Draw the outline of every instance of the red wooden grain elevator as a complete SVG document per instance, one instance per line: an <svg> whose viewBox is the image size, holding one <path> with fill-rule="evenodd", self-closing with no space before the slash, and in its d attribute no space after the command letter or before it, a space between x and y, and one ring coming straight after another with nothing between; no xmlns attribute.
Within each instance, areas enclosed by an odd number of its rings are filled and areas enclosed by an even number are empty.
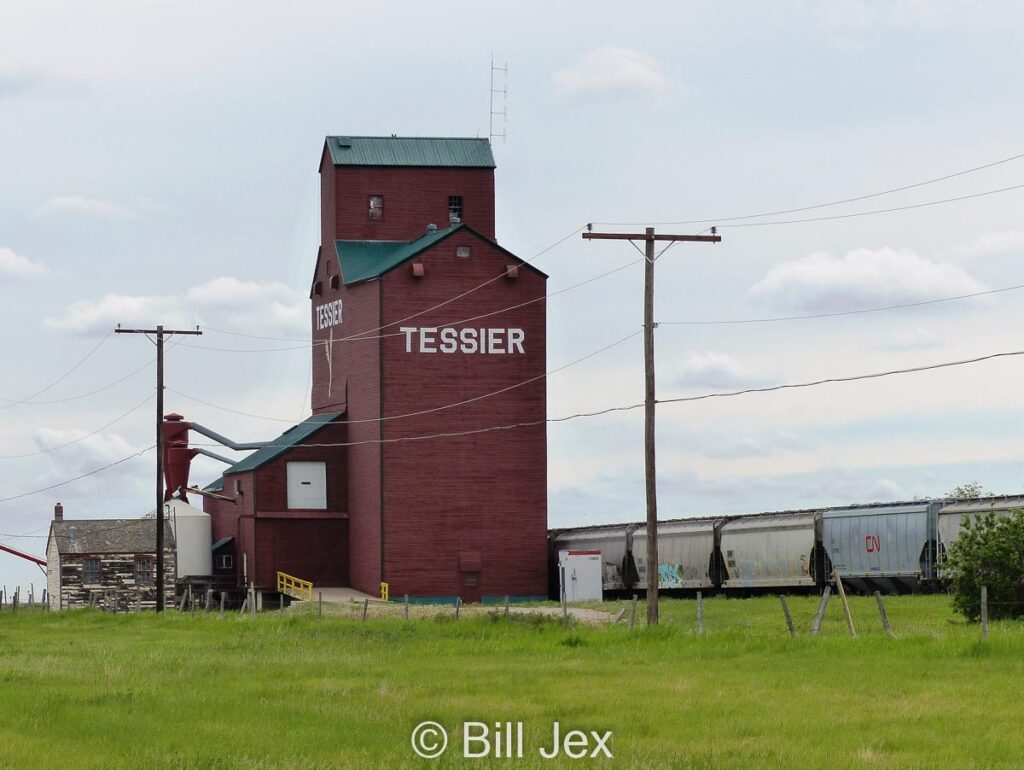
<svg viewBox="0 0 1024 770"><path fill-rule="evenodd" d="M321 158L322 236L310 292L313 345L312 418L296 428L302 435L290 446L287 433L274 443L276 455L256 468L244 461L226 472L221 486L229 496L237 485L279 491L292 488L288 469L294 455L326 467L326 488L315 512L279 510L263 538L258 533L261 516L258 494L235 504L209 499L216 538L233 537L255 567L257 586L279 570L326 585L325 578L375 595L386 581L393 596L433 597L544 596L547 590L546 425L546 276L496 244L494 221L494 161L489 142L480 138L327 137ZM289 516L305 524L290 527Z"/></svg>

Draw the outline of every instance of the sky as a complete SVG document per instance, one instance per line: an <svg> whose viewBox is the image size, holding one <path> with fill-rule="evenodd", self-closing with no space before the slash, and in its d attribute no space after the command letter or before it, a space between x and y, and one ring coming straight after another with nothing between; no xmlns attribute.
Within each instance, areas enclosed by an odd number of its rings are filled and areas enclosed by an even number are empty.
<svg viewBox="0 0 1024 770"><path fill-rule="evenodd" d="M657 387L661 399L901 369L1021 349L1024 289L877 313L746 324L680 324L830 313L918 302L1024 285L1024 189L876 215L772 225L764 223L905 206L1024 185L1024 158L869 200L761 219L732 218L848 199L935 179L1023 154L1024 9L1017 3L924 2L920 0L745 3L275 3L4 0L0 16L0 542L40 555L55 501L73 518L134 517L152 509L153 465L153 434L153 345L142 336L109 334L115 324L201 325L206 333L167 344L167 407L240 440L270 439L308 413L309 349L234 334L301 339L308 334L308 286L319 238L318 163L324 135L488 136L491 56L508 66L507 141L495 140L498 241L549 274L549 371L639 331L642 321L642 265L627 242L583 242L576 230L657 227L660 232L695 233L717 223L722 243L677 245L657 260ZM659 512L666 517L749 512L936 496L970 480L1000 494L1024 489L1024 458L1020 452L1022 356L880 379L659 406L658 421ZM549 425L549 521L552 528L644 518L642 409ZM548 378L550 418L643 401L642 339L636 335ZM42 575L27 563L0 553L0 585L42 583ZM193 482L212 481L222 466L202 457L193 465ZM118 462L105 470L37 494L24 495Z"/></svg>

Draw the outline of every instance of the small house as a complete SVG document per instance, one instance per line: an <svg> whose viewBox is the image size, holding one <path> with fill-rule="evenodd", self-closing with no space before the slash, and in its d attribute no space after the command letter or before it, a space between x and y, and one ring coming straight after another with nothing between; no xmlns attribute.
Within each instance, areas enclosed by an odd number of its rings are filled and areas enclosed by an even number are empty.
<svg viewBox="0 0 1024 770"><path fill-rule="evenodd" d="M154 519L114 519L64 520L62 506L57 504L47 543L47 587L50 609L55 610L96 606L114 610L153 609L156 604L156 528ZM164 578L165 600L173 603L176 570L174 534L169 522L164 523Z"/></svg>

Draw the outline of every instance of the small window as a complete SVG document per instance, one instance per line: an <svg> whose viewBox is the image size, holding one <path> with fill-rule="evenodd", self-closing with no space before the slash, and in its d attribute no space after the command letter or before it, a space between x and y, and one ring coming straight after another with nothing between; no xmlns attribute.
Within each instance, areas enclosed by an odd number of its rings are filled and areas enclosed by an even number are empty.
<svg viewBox="0 0 1024 770"><path fill-rule="evenodd" d="M100 560L97 558L86 558L83 562L83 574L82 576L83 584L92 585L100 583Z"/></svg>
<svg viewBox="0 0 1024 770"><path fill-rule="evenodd" d="M233 554L222 554L217 556L216 561L216 566L218 569L227 570L233 569Z"/></svg>
<svg viewBox="0 0 1024 770"><path fill-rule="evenodd" d="M137 586L152 586L154 583L154 566L152 558L146 557L144 558L137 558L135 564L135 581Z"/></svg>
<svg viewBox="0 0 1024 770"><path fill-rule="evenodd" d="M313 292L316 297L322 295L322 282L318 281L314 284Z"/></svg>
<svg viewBox="0 0 1024 770"><path fill-rule="evenodd" d="M469 246L458 246L456 249L456 256L459 258L469 258L471 254L471 250Z"/></svg>
<svg viewBox="0 0 1024 770"><path fill-rule="evenodd" d="M382 195L370 195L368 203L368 216L370 220L381 220L383 217L383 210L384 200Z"/></svg>
<svg viewBox="0 0 1024 770"><path fill-rule="evenodd" d="M460 195L456 196L448 196L448 204L449 222L454 224L461 222L463 215L463 197Z"/></svg>
<svg viewBox="0 0 1024 770"><path fill-rule="evenodd" d="M335 290L339 288L339 275L332 275L330 279L330 288Z"/></svg>

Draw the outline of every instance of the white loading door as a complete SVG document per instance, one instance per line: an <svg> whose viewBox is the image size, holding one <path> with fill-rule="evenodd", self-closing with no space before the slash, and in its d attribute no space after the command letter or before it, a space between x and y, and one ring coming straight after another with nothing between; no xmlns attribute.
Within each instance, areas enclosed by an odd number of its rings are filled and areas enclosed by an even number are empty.
<svg viewBox="0 0 1024 770"><path fill-rule="evenodd" d="M322 462L287 462L287 505L289 509L322 510L327 509L326 490L326 464Z"/></svg>

